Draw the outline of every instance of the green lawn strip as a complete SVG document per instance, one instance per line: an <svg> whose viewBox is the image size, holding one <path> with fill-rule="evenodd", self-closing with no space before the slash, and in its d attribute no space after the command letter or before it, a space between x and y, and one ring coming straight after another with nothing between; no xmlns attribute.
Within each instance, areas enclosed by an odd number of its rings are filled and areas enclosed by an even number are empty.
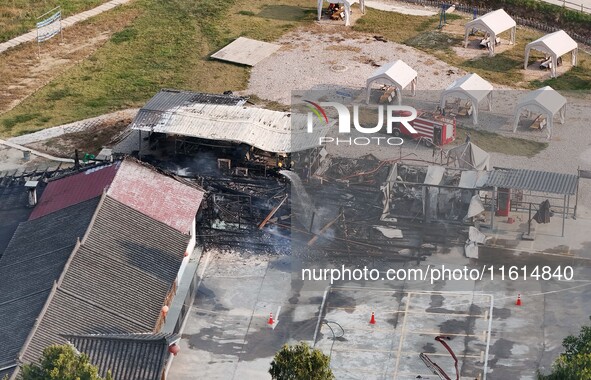
<svg viewBox="0 0 591 380"><path fill-rule="evenodd" d="M63 18L91 9L104 3L110 0L46 0L42 1L24 0L2 0L0 3L0 42L3 42L30 31L35 27L38 17L60 5Z"/></svg>
<svg viewBox="0 0 591 380"><path fill-rule="evenodd" d="M126 29L113 35L111 39L93 55L74 68L66 72L12 110L0 116L0 136L14 136L102 114L124 108L141 106L161 88L175 88L207 92L222 92L226 90L242 90L246 88L249 72L248 67L208 59L209 55L238 37L243 36L268 41L276 39L288 30L313 19L313 2L280 0L270 4L268 0L237 0L221 2L212 0L202 0L198 2L187 0L154 1L150 0L135 0L128 7L142 12Z"/></svg>
<svg viewBox="0 0 591 380"><path fill-rule="evenodd" d="M459 126L457 130L456 144L460 144L464 142L468 133L470 134L470 141L487 152L495 152L510 155L532 157L544 150L549 144L545 142L541 142L515 137L508 137L489 131Z"/></svg>

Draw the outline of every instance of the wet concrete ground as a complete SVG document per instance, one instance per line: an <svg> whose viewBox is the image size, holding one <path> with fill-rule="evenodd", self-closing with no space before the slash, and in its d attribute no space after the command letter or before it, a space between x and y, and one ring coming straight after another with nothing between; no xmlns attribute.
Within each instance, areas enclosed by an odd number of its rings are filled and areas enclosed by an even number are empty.
<svg viewBox="0 0 591 380"><path fill-rule="evenodd" d="M548 227L543 239L537 239L533 250L522 250L523 242L510 238L511 231L502 229L505 225L498 224L490 247L481 247L479 259L465 259L462 247L440 247L424 261L399 262L401 258L387 255L368 257L346 252L314 256L312 252L301 261L295 257L242 255L238 252L210 252L205 254L199 271L203 278L181 340L181 352L174 360L168 376L175 379L265 379L274 353L284 344L305 340L332 356L332 366L338 379L414 379L418 375L434 379L418 356L423 351L449 374L454 375L452 359L443 346L433 339L439 334L451 336L448 343L458 357L462 379L535 379L536 370L547 370L562 349L561 343L565 336L578 333L581 326L588 323L591 312L591 268L588 232L591 220L579 218L567 231L565 239L555 235L556 225ZM354 267L360 264L385 272L388 268L431 268L444 265L450 269L467 267L482 269L483 265L494 266L494 279L489 273L475 281L367 281L334 283L329 293L325 282L301 281L300 267ZM503 265L526 267L529 274L535 266L553 268L568 266L573 268L573 279L569 281L558 278L501 280L498 268ZM333 342L330 331L324 320L336 322L343 327L344 335ZM272 328L266 323L270 313L280 321ZM369 319L373 310L377 323L370 326ZM517 294L521 294L522 306L515 306Z"/></svg>

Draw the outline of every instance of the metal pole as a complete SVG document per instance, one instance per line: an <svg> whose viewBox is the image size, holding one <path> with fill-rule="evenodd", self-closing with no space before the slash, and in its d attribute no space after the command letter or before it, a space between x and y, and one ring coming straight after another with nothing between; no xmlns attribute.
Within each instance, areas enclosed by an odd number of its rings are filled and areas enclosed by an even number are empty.
<svg viewBox="0 0 591 380"><path fill-rule="evenodd" d="M565 194L563 202L563 211L562 215L563 217L562 228L562 232L561 236L564 237L565 226L566 212L566 200L567 196Z"/></svg>
<svg viewBox="0 0 591 380"><path fill-rule="evenodd" d="M491 205L491 216L490 227L491 231L493 230L494 226L495 205L495 199L496 187L494 187L492 192Z"/></svg>
<svg viewBox="0 0 591 380"><path fill-rule="evenodd" d="M138 158L142 156L140 154L141 150L141 145L142 139L141 132L143 131L139 130L137 131L139 132L138 135L139 136L138 143Z"/></svg>
<svg viewBox="0 0 591 380"><path fill-rule="evenodd" d="M580 172L580 166L577 171L578 176L577 177L576 192L575 199L574 214L573 216L575 220L577 215L578 197L579 190Z"/></svg>
<svg viewBox="0 0 591 380"><path fill-rule="evenodd" d="M529 205L529 209L528 224L528 235L532 234L531 233L531 219L532 221L531 211L532 205L530 201Z"/></svg>

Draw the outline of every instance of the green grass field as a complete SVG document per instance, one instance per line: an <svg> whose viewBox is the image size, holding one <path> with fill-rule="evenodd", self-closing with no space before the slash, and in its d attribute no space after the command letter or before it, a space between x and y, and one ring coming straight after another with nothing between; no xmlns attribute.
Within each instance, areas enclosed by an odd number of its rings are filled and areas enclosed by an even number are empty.
<svg viewBox="0 0 591 380"><path fill-rule="evenodd" d="M161 88L175 88L216 93L246 89L250 68L209 59L209 55L239 36L244 36L270 42L293 28L308 24L315 18L315 2L308 0L278 0L271 4L269 0L229 0L222 3L214 0L202 0L198 2L183 0L156 1L150 0L136 0L115 11L127 26L111 36L110 40L92 55L64 73L10 111L0 115L0 136L15 136L129 107L140 107ZM518 45L494 57L471 60L460 59L451 48L460 42L459 37L438 31L438 17L415 17L369 9L353 28L353 32L363 32L381 35L388 39L421 49L453 65L475 72L496 83L511 85L522 83L523 87L537 87L546 83L524 82L520 71L523 46L541 34L531 31L518 31ZM485 132L474 132L473 141L482 140L483 148L504 153L531 156L544 149L547 145ZM591 88L588 59L582 59L582 65L557 79L547 82L555 88ZM269 107L279 110L283 106L262 101ZM452 16L450 22L458 22L460 16ZM125 18L128 13L134 17Z"/></svg>
<svg viewBox="0 0 591 380"><path fill-rule="evenodd" d="M122 108L140 106L162 88L177 88L207 92L222 92L226 90L244 90L248 80L250 70L246 67L209 59L209 55L238 37L244 36L265 41L274 40L290 29L313 19L314 14L313 1L276 0L273 4L263 0L228 0L221 2L214 0L202 0L198 2L183 0L156 1L152 0L134 0L124 11L140 13L126 28L112 36L110 40L93 55L46 86L12 110L0 116L0 135L17 135L98 115Z"/></svg>
<svg viewBox="0 0 591 380"><path fill-rule="evenodd" d="M33 29L37 21L37 17L60 5L62 10L62 17L66 17L95 7L109 0L6 0L0 1L0 42L3 42Z"/></svg>

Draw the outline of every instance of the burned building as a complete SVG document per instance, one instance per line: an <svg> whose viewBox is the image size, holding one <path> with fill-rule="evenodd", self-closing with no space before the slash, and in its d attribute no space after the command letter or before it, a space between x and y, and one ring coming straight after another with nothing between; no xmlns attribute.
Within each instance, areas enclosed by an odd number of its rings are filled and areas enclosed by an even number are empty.
<svg viewBox="0 0 591 380"><path fill-rule="evenodd" d="M139 155L142 159L184 174L211 174L220 173L247 176L251 173L264 176L270 171L291 167L292 162L304 162L315 169L319 164L320 138L326 134L331 124L322 125L315 119L312 133L305 129L307 120L305 115L246 106L247 98L230 95L203 94L172 90L161 90L139 112L131 124L125 142L115 146L115 153L131 153Z"/></svg>

